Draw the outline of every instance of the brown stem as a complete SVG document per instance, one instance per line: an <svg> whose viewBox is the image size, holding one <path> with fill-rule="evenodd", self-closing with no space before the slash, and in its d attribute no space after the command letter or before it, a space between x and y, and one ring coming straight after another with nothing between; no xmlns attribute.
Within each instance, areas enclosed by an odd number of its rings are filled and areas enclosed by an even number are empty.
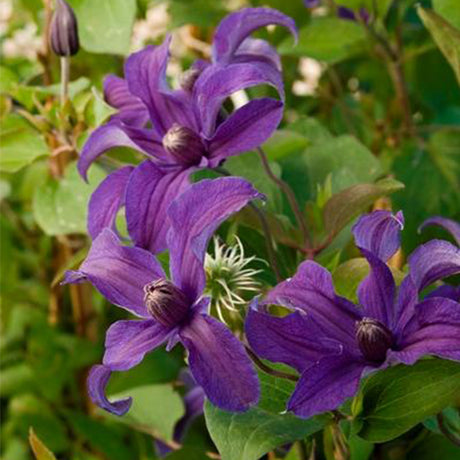
<svg viewBox="0 0 460 460"><path fill-rule="evenodd" d="M444 417L442 413L438 413L436 417L437 419L438 425L441 432L445 437L455 445L460 447L460 438L456 436L452 433L449 430L445 425Z"/></svg>
<svg viewBox="0 0 460 460"><path fill-rule="evenodd" d="M295 216L303 236L305 245L310 248L312 245L312 241L308 231L304 217L300 209L294 194L292 190L288 184L274 174L270 167L267 156L261 147L258 147L258 153L265 171L268 176L282 191L285 195Z"/></svg>
<svg viewBox="0 0 460 460"><path fill-rule="evenodd" d="M49 85L52 83L51 62L51 57L49 41L50 29L51 22L52 16L52 11L51 0L43 0L44 8L44 14L45 20L43 32L43 53L40 53L38 57L43 66L44 73L43 74L43 81L44 85Z"/></svg>
<svg viewBox="0 0 460 460"><path fill-rule="evenodd" d="M279 371L268 366L260 360L256 354L249 347L245 345L246 351L255 364L263 371L268 374L271 375L296 382L298 381L298 377L296 375Z"/></svg>

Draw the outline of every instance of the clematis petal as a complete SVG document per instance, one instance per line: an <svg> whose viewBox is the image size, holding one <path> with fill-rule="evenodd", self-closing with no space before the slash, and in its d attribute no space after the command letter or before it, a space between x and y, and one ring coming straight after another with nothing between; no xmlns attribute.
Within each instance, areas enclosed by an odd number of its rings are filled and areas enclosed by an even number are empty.
<svg viewBox="0 0 460 460"><path fill-rule="evenodd" d="M282 69L281 64L281 60L278 53L274 47L269 44L266 40L250 38L246 38L238 48L231 61L234 63L261 61L270 64L276 69L281 72Z"/></svg>
<svg viewBox="0 0 460 460"><path fill-rule="evenodd" d="M402 212L399 212L395 215L388 211L375 211L361 217L355 225L352 230L355 240L356 246L372 253L385 262L399 249L401 241L401 231L404 225L404 218Z"/></svg>
<svg viewBox="0 0 460 460"><path fill-rule="evenodd" d="M189 186L188 176L191 170L165 172L153 164L149 159L136 167L129 180L126 193L126 217L128 230L131 237L136 246L146 249L155 254L166 249L166 236L170 226L167 211L171 202Z"/></svg>
<svg viewBox="0 0 460 460"><path fill-rule="evenodd" d="M149 117L147 109L143 102L137 97L130 93L126 81L122 78L113 75L109 75L105 77L103 85L104 87L104 97L108 104L115 108L119 109L119 112L111 117L111 119L119 119L130 125L142 127L148 121Z"/></svg>
<svg viewBox="0 0 460 460"><path fill-rule="evenodd" d="M104 179L93 193L90 199L88 209L88 231L92 239L96 238L99 233L105 228L110 228L115 230L115 222L116 216L120 208L124 205L126 185L134 168L130 166L126 166L119 169L110 174Z"/></svg>
<svg viewBox="0 0 460 460"><path fill-rule="evenodd" d="M426 296L425 299L435 297L442 297L451 299L455 301L460 302L460 286L456 287L451 285L445 285L439 286L439 287L435 289Z"/></svg>
<svg viewBox="0 0 460 460"><path fill-rule="evenodd" d="M409 365L414 363L421 357L427 355L434 355L449 359L460 360L460 304L453 300L447 298L433 297L423 301L415 307L414 313L417 324L416 328L412 327L407 333L400 343L398 347L400 351L391 351L388 359L398 361Z"/></svg>
<svg viewBox="0 0 460 460"><path fill-rule="evenodd" d="M105 345L105 352L103 360L103 364L113 371L122 371L130 369L141 362L145 354L154 349L166 341L171 332L171 330L151 319L146 320L124 320L118 321L111 325L106 334Z"/></svg>
<svg viewBox="0 0 460 460"><path fill-rule="evenodd" d="M362 248L361 251L368 261L371 268L369 275L360 283L357 293L360 304L364 307L364 316L376 319L391 329L395 318L394 304L396 287L391 271L385 263L373 253Z"/></svg>
<svg viewBox="0 0 460 460"><path fill-rule="evenodd" d="M80 267L78 271L68 271L65 276L64 283L71 283L89 281L111 302L130 311L134 314L141 317L150 317L144 305L144 296L143 287L152 281L165 276L161 266L152 254L140 248L122 246L120 240L112 230L105 228L94 241L87 257Z"/></svg>
<svg viewBox="0 0 460 460"><path fill-rule="evenodd" d="M89 395L93 403L109 412L120 416L126 413L129 409L132 402L132 398L126 398L118 401L110 402L107 398L105 391L107 385L112 371L107 367L103 365L95 365L90 370L87 382L88 390Z"/></svg>
<svg viewBox="0 0 460 460"><path fill-rule="evenodd" d="M413 279L418 290L420 291L437 280L460 273L460 249L447 241L439 240L432 240L427 243L420 246L412 253L408 259L409 269L409 274Z"/></svg>
<svg viewBox="0 0 460 460"><path fill-rule="evenodd" d="M82 177L87 181L87 171L91 164L100 156L109 150L116 147L126 147L131 148L153 157L160 159L166 159L166 154L162 147L161 143L155 140L152 130L129 127L119 122L111 122L101 126L91 133L83 148L78 161L78 169Z"/></svg>
<svg viewBox="0 0 460 460"><path fill-rule="evenodd" d="M245 351L243 346L227 327L210 316L196 314L187 326L183 327L179 334L182 342L189 352L189 365L195 380L203 389L207 397L213 404L222 409L232 411L244 411L259 400L259 384L257 375L248 356Z"/></svg>
<svg viewBox="0 0 460 460"><path fill-rule="evenodd" d="M366 363L364 361L351 358L346 355L339 356L325 357L304 371L296 387L294 392L288 402L288 410L292 411L298 416L304 418L308 418L314 415L330 410L336 409L348 398L353 396L357 393L361 376L366 367Z"/></svg>
<svg viewBox="0 0 460 460"><path fill-rule="evenodd" d="M169 57L169 47L172 36L167 36L162 44L158 46L148 46L138 52L131 54L125 62L125 75L130 92L141 99L148 109L153 126L161 139L174 123L193 129L197 129L192 109L190 97L185 91L171 91L167 85L166 76L166 69Z"/></svg>
<svg viewBox="0 0 460 460"><path fill-rule="evenodd" d="M251 101L236 111L220 125L218 127L214 135L210 141L209 149L211 153L211 159L219 162L230 156L250 150L260 145L268 139L276 129L282 118L283 114L283 103L277 100L268 98L262 98Z"/></svg>
<svg viewBox="0 0 460 460"><path fill-rule="evenodd" d="M327 338L314 321L311 315L306 315L297 311L284 317L277 317L258 311L255 299L248 312L245 324L245 331L248 342L254 352L262 358L286 364L294 368L300 373L324 356L332 354L339 354L342 348L340 344Z"/></svg>
<svg viewBox="0 0 460 460"><path fill-rule="evenodd" d="M414 309L418 302L418 290L413 280L410 276L406 276L403 280L400 286L396 302L396 311L395 318L397 318L393 331L397 338L399 338L403 332L413 320L414 316Z"/></svg>
<svg viewBox="0 0 460 460"><path fill-rule="evenodd" d="M235 92L242 89L262 84L268 84L274 86L279 92L281 97L284 97L283 85L281 74L269 64L261 62L254 62L250 63L233 64L226 66L211 66L206 69L196 81L193 92L195 103L197 116L201 124L201 132L206 138L210 139L214 133L217 115L225 99Z"/></svg>
<svg viewBox="0 0 460 460"><path fill-rule="evenodd" d="M226 177L212 180L203 180L191 186L178 198L171 205L168 212L170 218L171 226L168 236L168 246L170 250L170 261L171 275L174 282L193 300L199 297L205 287L204 257L209 239L213 233L223 221L246 205L251 200L264 197L250 183L243 179L234 177Z"/></svg>
<svg viewBox="0 0 460 460"><path fill-rule="evenodd" d="M274 9L268 8L244 8L225 17L220 23L215 32L213 42L213 61L223 64L229 64L232 60L234 54L242 42L254 31L262 27L269 25L280 25L288 28L293 35L297 38L297 30L293 19Z"/></svg>
<svg viewBox="0 0 460 460"><path fill-rule="evenodd" d="M279 284L268 293L264 301L265 304L276 304L300 310L313 316L318 325L327 336L346 345L350 352L357 351L355 336L355 323L361 319L361 312L345 299L335 294L331 275L327 270L315 262L305 261L300 265L296 274L291 278Z"/></svg>
<svg viewBox="0 0 460 460"><path fill-rule="evenodd" d="M441 227L448 231L453 237L458 245L460 245L460 224L452 219L444 218L440 216L436 216L425 220L419 228L419 232L426 227L432 225L436 225Z"/></svg>

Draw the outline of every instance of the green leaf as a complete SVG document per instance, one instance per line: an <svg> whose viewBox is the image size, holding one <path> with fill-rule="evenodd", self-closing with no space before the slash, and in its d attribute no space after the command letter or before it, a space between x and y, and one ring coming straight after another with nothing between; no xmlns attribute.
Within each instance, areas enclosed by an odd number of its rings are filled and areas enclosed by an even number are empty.
<svg viewBox="0 0 460 460"><path fill-rule="evenodd" d="M361 390L361 409L354 423L360 437L373 442L384 442L395 438L430 416L439 412L449 405L454 405L460 401L460 363L437 359L426 359L411 366L399 365L378 373L367 380Z"/></svg>
<svg viewBox="0 0 460 460"><path fill-rule="evenodd" d="M307 56L329 63L335 63L353 56L359 53L364 49L366 36L362 26L352 21L344 20L334 17L314 17L309 24L301 28L299 32L299 39L296 46L292 38L288 38L279 45L279 52L282 54L302 57Z"/></svg>
<svg viewBox="0 0 460 460"><path fill-rule="evenodd" d="M43 185L37 188L33 201L33 210L35 218L39 226L49 235L57 235L77 233L86 233L86 227L87 207L90 196L94 189L104 178L105 174L99 166L93 165L89 173L89 184L85 183L78 173L75 162L67 167L64 177L59 181L51 178Z"/></svg>
<svg viewBox="0 0 460 460"><path fill-rule="evenodd" d="M96 127L100 125L106 121L110 116L118 111L105 102L101 94L93 86L91 93L91 98L86 106L85 111L85 118L87 121L89 126Z"/></svg>
<svg viewBox="0 0 460 460"><path fill-rule="evenodd" d="M56 457L54 455L36 435L32 427L31 426L29 433L29 442L33 452L36 460L56 460Z"/></svg>
<svg viewBox="0 0 460 460"><path fill-rule="evenodd" d="M74 8L77 16L79 27L79 36L82 47L89 52L98 53L105 53L126 55L129 51L131 32L136 13L136 0L71 0L70 3Z"/></svg>
<svg viewBox="0 0 460 460"><path fill-rule="evenodd" d="M453 69L457 79L460 85L460 31L444 18L432 11L418 6L418 13L425 26L430 32L434 40Z"/></svg>
<svg viewBox="0 0 460 460"><path fill-rule="evenodd" d="M256 460L274 448L306 437L322 429L329 419L327 415L314 417L307 420L298 418L291 413L279 413L285 409L286 401L293 391L294 383L290 381L279 379L260 372L261 392L261 400L258 406L243 413L233 413L220 410L206 400L205 407L205 414L206 424L212 439L216 445L223 460Z"/></svg>
<svg viewBox="0 0 460 460"><path fill-rule="evenodd" d="M176 423L184 414L184 408L182 400L178 393L174 391L171 385L165 384L160 384L156 385L147 385L130 389L126 391L112 395L110 398L115 400L130 397L134 398L131 408L124 416L115 418L116 421L122 422L166 440L172 440L173 431Z"/></svg>
<svg viewBox="0 0 460 460"><path fill-rule="evenodd" d="M170 0L168 11L172 19L170 26L172 28L177 28L186 24L192 24L203 27L209 27L209 25L216 24L224 17L227 12L217 1L209 2L209 0Z"/></svg>
<svg viewBox="0 0 460 460"><path fill-rule="evenodd" d="M367 210L378 198L388 195L404 188L404 184L393 179L384 179L372 184L360 184L354 185L332 196L326 203L323 209L323 216L326 232L329 234L335 235L348 224L352 220L361 213Z"/></svg>
<svg viewBox="0 0 460 460"><path fill-rule="evenodd" d="M374 181L382 172L381 166L379 161L366 147L353 137L346 135L333 138L315 144L305 150L303 158L308 168L309 181L312 195L316 193L317 188L325 183L330 173L331 176L332 192L336 193L343 189L355 184L370 182Z"/></svg>
<svg viewBox="0 0 460 460"><path fill-rule="evenodd" d="M267 142L262 146L269 159L275 161L295 153L302 152L309 143L309 140L301 134L294 131L286 130L276 130Z"/></svg>
<svg viewBox="0 0 460 460"><path fill-rule="evenodd" d="M429 436L425 436L417 442L411 443L412 447L405 457L405 460L452 460L460 458L460 448L442 436L434 434L430 434Z"/></svg>
<svg viewBox="0 0 460 460"><path fill-rule="evenodd" d="M434 8L435 12L442 16L447 20L455 27L460 30L460 10L459 5L457 0L432 0L433 10Z"/></svg>
<svg viewBox="0 0 460 460"><path fill-rule="evenodd" d="M358 304L358 300L356 291L359 284L367 275L369 272L369 265L366 259L361 257L362 258L357 258L351 259L338 266L336 270L333 273L334 284L337 294L341 295L356 304Z"/></svg>
<svg viewBox="0 0 460 460"><path fill-rule="evenodd" d="M0 171L7 172L15 172L34 161L35 159L48 154L48 148L41 134L33 128L22 118L16 115L11 115L2 121L2 129L0 135L1 152L0 159Z"/></svg>

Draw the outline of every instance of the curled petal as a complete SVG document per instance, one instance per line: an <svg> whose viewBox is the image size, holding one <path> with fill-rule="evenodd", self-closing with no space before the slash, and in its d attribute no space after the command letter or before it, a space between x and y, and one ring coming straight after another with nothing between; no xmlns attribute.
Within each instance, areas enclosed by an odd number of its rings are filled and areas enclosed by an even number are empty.
<svg viewBox="0 0 460 460"><path fill-rule="evenodd" d="M244 411L257 402L259 397L259 384L257 375L248 356L245 351L243 346L227 327L210 316L197 314L187 326L183 327L179 334L182 342L189 352L189 363L191 371L196 381L203 389L207 397L213 404L222 409L232 411Z"/></svg>
<svg viewBox="0 0 460 460"><path fill-rule="evenodd" d="M227 177L211 180L204 180L192 185L177 199L171 205L168 212L170 218L171 226L168 236L168 246L170 250L170 261L171 275L174 282L193 300L197 299L201 294L205 285L204 258L209 239L213 233L224 220L241 209L251 200L264 197L248 182L240 178L232 177Z"/></svg>
<svg viewBox="0 0 460 460"><path fill-rule="evenodd" d="M117 147L128 147L139 151L149 156L163 158L165 154L160 143L155 140L152 130L133 128L118 122L111 122L100 127L93 131L84 145L78 161L78 169L82 177L87 181L87 172L90 166L97 158L111 149Z"/></svg>
<svg viewBox="0 0 460 460"><path fill-rule="evenodd" d="M331 275L327 270L315 262L307 261L300 265L296 274L291 278L279 284L268 293L264 301L267 304L276 304L300 310L314 317L316 323L327 336L344 344L351 353L357 350L355 335L355 323L361 319L361 314L357 308L347 300L335 294Z"/></svg>
<svg viewBox="0 0 460 460"><path fill-rule="evenodd" d="M252 62L250 63L233 64L226 66L210 66L205 70L195 84L193 96L195 100L196 109L198 117L201 123L201 132L206 138L211 138L215 129L216 119L219 111L224 100L236 91L253 86L264 84L273 85L284 98L283 83L280 73L270 65L262 62Z"/></svg>
<svg viewBox="0 0 460 460"><path fill-rule="evenodd" d="M409 365L414 363L421 357L427 355L433 355L449 359L460 360L460 303L447 298L434 297L425 300L415 307L414 312L416 323L411 324L411 328L405 335L398 347L400 351L391 352L389 358Z"/></svg>
<svg viewBox="0 0 460 460"><path fill-rule="evenodd" d="M375 211L361 217L352 229L354 235L356 246L372 253L385 262L399 249L401 241L401 231L404 226L404 220L402 212L399 212L395 215L388 211Z"/></svg>
<svg viewBox="0 0 460 460"><path fill-rule="evenodd" d="M126 398L118 401L110 402L105 394L105 390L111 374L111 370L107 367L103 365L96 365L91 368L87 381L88 393L93 403L109 412L120 416L126 413L129 409L132 402L132 398Z"/></svg>
<svg viewBox="0 0 460 460"><path fill-rule="evenodd" d="M371 270L369 274L360 284L358 288L358 296L360 304L364 307L364 316L376 319L391 329L395 318L394 306L395 298L395 283L390 270L384 262L373 253L363 249L360 249L370 264Z"/></svg>
<svg viewBox="0 0 460 460"><path fill-rule="evenodd" d="M170 226L167 211L171 202L189 186L189 170L165 172L148 160L140 164L133 172L128 183L126 197L126 217L128 230L131 237L136 246L146 249L155 254L166 249L166 236Z"/></svg>
<svg viewBox="0 0 460 460"><path fill-rule="evenodd" d="M130 369L141 362L145 354L161 345L172 331L152 319L148 320L124 320L118 321L111 325L106 334L105 347L106 348L103 360L103 364L112 370L122 371Z"/></svg>
<svg viewBox="0 0 460 460"><path fill-rule="evenodd" d="M426 296L425 299L435 297L439 297L448 298L457 302L460 302L460 286L456 287L451 285L445 285L439 286L439 287L435 289Z"/></svg>
<svg viewBox="0 0 460 460"><path fill-rule="evenodd" d="M211 153L212 160L219 162L230 156L238 154L252 149L259 146L269 138L276 129L282 118L284 105L278 100L267 98L252 100L236 111L219 126L211 140L209 149Z"/></svg>
<svg viewBox="0 0 460 460"><path fill-rule="evenodd" d="M419 228L419 232L426 227L432 225L436 225L441 227L448 231L453 237L458 245L460 246L460 224L452 219L444 218L440 216L435 216L424 221Z"/></svg>
<svg viewBox="0 0 460 460"><path fill-rule="evenodd" d="M130 176L134 168L130 166L126 166L117 170L110 174L104 179L93 193L90 200L88 208L88 231L92 239L96 238L99 233L105 228L115 229L115 222L116 216L120 208L124 205L126 186Z"/></svg>
<svg viewBox="0 0 460 460"><path fill-rule="evenodd" d="M245 325L245 331L248 342L254 352L262 358L286 364L294 368L300 373L326 355L341 353L341 345L328 339L315 323L311 316L299 312L295 312L284 317L277 317L258 311L256 305L257 300L255 300L248 312Z"/></svg>
<svg viewBox="0 0 460 460"><path fill-rule="evenodd" d="M267 41L260 39L247 38L241 43L232 59L232 63L250 62L259 61L267 63L271 65L276 69L281 72L281 61L279 55L274 47L270 45Z"/></svg>
<svg viewBox="0 0 460 460"><path fill-rule="evenodd" d="M337 409L348 398L353 396L357 393L361 376L366 367L366 362L351 358L347 355L339 356L325 357L304 371L288 403L288 410L293 411L298 417L307 418L326 411Z"/></svg>
<svg viewBox="0 0 460 460"><path fill-rule="evenodd" d="M297 30L293 19L274 9L268 8L244 8L225 17L220 23L215 33L213 43L213 61L223 64L227 64L231 62L234 54L242 42L254 31L262 27L269 25L280 25L288 28L293 35L297 38Z"/></svg>
<svg viewBox="0 0 460 460"><path fill-rule="evenodd" d="M460 249L447 241L439 240L432 240L427 243L418 247L408 258L409 272L415 283L418 290L420 291L429 285L438 280L460 273Z"/></svg>
<svg viewBox="0 0 460 460"><path fill-rule="evenodd" d="M87 257L77 272L66 272L64 283L73 283L85 280L90 282L111 302L130 311L134 314L141 317L150 317L144 305L144 286L157 279L165 276L161 266L152 254L140 248L122 246L120 240L113 231L105 228L93 242Z"/></svg>
<svg viewBox="0 0 460 460"><path fill-rule="evenodd" d="M393 331L396 335L398 339L407 327L408 328L413 321L414 317L414 309L418 302L418 290L413 280L410 276L406 276L400 285L396 303L396 312L395 317L397 320Z"/></svg>

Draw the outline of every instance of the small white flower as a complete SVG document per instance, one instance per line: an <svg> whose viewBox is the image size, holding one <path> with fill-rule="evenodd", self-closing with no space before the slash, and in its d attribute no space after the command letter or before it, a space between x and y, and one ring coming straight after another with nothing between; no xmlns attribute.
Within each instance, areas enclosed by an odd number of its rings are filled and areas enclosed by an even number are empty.
<svg viewBox="0 0 460 460"><path fill-rule="evenodd" d="M254 277L263 270L250 268L247 265L256 260L261 260L254 256L245 258L244 249L240 240L236 237L236 244L232 246L228 246L219 243L218 238L214 237L214 256L206 253L205 262L205 267L207 278L206 294L210 295L212 299L212 304L215 308L218 316L221 321L226 322L224 311L230 312L230 315L239 313L239 308L248 303L243 297L245 293L256 292L260 291L260 283Z"/></svg>
<svg viewBox="0 0 460 460"><path fill-rule="evenodd" d="M314 59L310 58L301 58L299 62L299 72L303 78L302 80L298 80L293 83L293 87L292 89L293 93L300 96L305 95L312 95L315 93L318 86L321 75L323 71L323 67L320 62Z"/></svg>

